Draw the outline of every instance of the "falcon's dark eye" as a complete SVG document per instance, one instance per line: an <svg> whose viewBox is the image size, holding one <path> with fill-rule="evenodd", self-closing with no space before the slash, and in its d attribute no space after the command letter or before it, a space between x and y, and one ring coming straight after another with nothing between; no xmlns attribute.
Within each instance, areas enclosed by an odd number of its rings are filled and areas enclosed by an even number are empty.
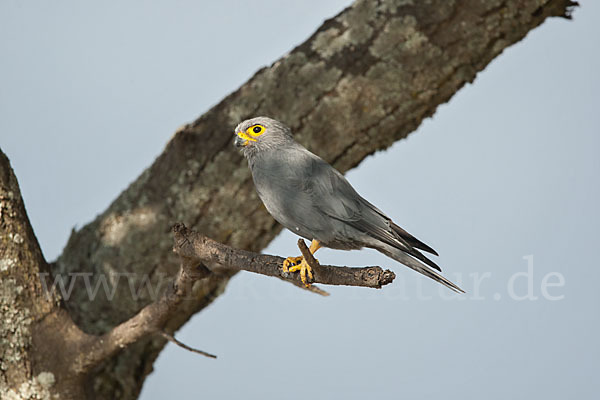
<svg viewBox="0 0 600 400"><path fill-rule="evenodd" d="M257 124L252 126L246 130L247 133L255 137L262 135L265 132L266 128L262 125Z"/></svg>

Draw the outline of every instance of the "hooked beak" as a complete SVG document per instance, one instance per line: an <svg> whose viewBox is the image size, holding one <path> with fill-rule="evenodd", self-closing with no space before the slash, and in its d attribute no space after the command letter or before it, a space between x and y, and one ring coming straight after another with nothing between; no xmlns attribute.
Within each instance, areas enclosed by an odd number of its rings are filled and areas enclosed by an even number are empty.
<svg viewBox="0 0 600 400"><path fill-rule="evenodd" d="M256 141L256 139L254 139L247 135L246 133L242 132L238 132L236 133L237 137L235 139L234 143L236 147L244 147L248 145L249 145L250 141Z"/></svg>
<svg viewBox="0 0 600 400"><path fill-rule="evenodd" d="M234 145L239 148L243 147L247 145L247 140L243 139L238 135L239 136L236 136L234 141Z"/></svg>

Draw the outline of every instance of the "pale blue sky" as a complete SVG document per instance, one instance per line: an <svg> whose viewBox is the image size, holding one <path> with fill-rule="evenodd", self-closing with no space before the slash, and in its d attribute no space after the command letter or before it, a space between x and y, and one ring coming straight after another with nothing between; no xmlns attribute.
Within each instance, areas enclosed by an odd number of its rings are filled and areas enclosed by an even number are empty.
<svg viewBox="0 0 600 400"><path fill-rule="evenodd" d="M468 293L459 298L377 253L324 250L318 256L323 263L384 266L396 270L397 282L381 290L330 287L331 297L321 298L272 279L247 273L238 274L215 304L193 318L177 335L187 343L219 355L213 361L167 345L143 389L142 399L240 398L391 399L534 399L593 398L600 388L596 375L600 353L597 337L600 328L597 249L599 241L600 106L599 3L587 0L570 21L553 18L508 50L407 139L368 159L347 176L358 191L401 224L441 252L438 261L448 276L460 282ZM32 223L48 260L58 256L73 226L82 226L106 207L158 155L177 127L194 119L250 77L259 68L272 62L309 36L323 20L338 13L349 1L92 2L60 1L53 2L4 0L0 4L0 144L15 168ZM531 261L535 300L517 300L509 291L511 276L526 271ZM281 255L296 255L295 236L285 231L265 251ZM548 287L548 294L562 299L549 301L540 288L545 275L551 283L564 278L564 286ZM518 296L527 293L526 278L517 276L514 288ZM473 279L482 279L477 291Z"/></svg>

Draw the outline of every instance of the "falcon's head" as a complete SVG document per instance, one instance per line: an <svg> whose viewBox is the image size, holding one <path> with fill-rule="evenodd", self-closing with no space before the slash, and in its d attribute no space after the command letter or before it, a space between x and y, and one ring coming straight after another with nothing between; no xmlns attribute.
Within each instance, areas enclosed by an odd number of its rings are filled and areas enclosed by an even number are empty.
<svg viewBox="0 0 600 400"><path fill-rule="evenodd" d="M290 129L279 121L266 117L256 117L242 122L236 127L235 132L236 136L234 142L235 146L241 148L242 152L247 156L258 151L268 150L289 142L293 138Z"/></svg>

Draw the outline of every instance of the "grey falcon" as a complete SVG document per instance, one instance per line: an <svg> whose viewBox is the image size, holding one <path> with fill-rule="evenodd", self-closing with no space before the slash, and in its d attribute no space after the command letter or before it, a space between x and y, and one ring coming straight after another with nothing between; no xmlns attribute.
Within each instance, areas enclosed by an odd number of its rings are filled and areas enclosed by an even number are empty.
<svg viewBox="0 0 600 400"><path fill-rule="evenodd" d="M258 195L273 218L285 227L300 236L312 241L309 249L313 254L321 247L348 250L366 247L372 248L457 292L464 291L440 274L441 268L418 250L438 255L436 251L410 234L395 223L380 210L358 194L343 175L322 159L309 151L294 140L290 129L279 121L266 117L257 117L241 122L235 129L235 144L247 159ZM312 279L311 268L302 257L288 257L283 264L283 271L300 272L303 283L309 286L307 278Z"/></svg>

